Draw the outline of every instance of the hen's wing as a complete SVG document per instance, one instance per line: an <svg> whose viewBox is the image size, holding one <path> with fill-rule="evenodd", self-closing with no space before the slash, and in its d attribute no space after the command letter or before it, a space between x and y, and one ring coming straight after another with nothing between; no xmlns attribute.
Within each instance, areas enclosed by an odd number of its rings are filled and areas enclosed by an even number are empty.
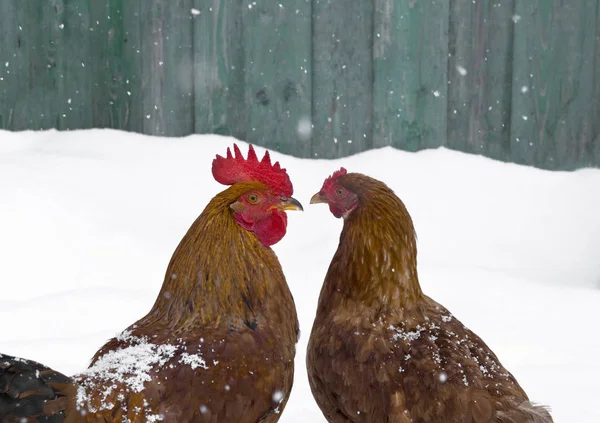
<svg viewBox="0 0 600 423"><path fill-rule="evenodd" d="M0 421L7 423L18 422L16 423L37 422L60 423L65 419L65 411L69 398L77 390L72 379L39 363L33 361L0 354Z"/></svg>
<svg viewBox="0 0 600 423"><path fill-rule="evenodd" d="M427 296L422 304L398 324L389 326L391 345L400 364L398 376L410 415L414 420L437 421L450 420L475 422L552 422L551 418L546 409L531 404L526 394L513 376L501 363L494 353L481 338L468 329L446 309ZM533 420L534 416L545 420Z"/></svg>
<svg viewBox="0 0 600 423"><path fill-rule="evenodd" d="M412 310L402 310L394 315L383 315L376 319L340 318L340 312L332 313L333 318L317 320L311 336L307 357L309 379L314 396L330 422L340 423L351 422L416 422L522 423L553 422L545 408L532 405L515 379L502 365L496 356L485 343L440 305L427 298Z"/></svg>

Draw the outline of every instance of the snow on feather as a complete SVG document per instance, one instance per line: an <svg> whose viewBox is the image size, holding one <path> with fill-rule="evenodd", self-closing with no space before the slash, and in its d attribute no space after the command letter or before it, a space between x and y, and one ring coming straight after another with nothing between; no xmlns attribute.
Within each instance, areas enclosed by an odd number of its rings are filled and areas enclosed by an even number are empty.
<svg viewBox="0 0 600 423"><path fill-rule="evenodd" d="M115 338L118 340L126 342L130 345L110 351L101 357L90 367L76 377L76 381L80 384L77 395L77 406L80 411L94 412L113 409L116 405L108 399L116 388L121 390L117 398L121 403L121 408L126 409L125 394L142 392L145 388L145 384L153 379L152 373L179 355L179 363L190 366L193 371L198 368L209 369L199 352L192 354L185 352L186 346L182 344L154 344L148 341L147 337L133 337L130 331L124 331ZM162 421L162 415L150 415L146 406L144 411L148 421ZM99 397L102 404L98 407L91 406L91 399ZM174 366L171 362L170 367Z"/></svg>

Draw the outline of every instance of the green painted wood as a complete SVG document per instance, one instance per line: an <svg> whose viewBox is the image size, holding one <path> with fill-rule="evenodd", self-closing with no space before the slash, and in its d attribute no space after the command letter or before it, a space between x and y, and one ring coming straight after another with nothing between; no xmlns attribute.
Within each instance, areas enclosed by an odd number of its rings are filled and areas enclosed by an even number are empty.
<svg viewBox="0 0 600 423"><path fill-rule="evenodd" d="M146 119L143 106L143 89L144 85L143 78L144 74L143 70L142 51L142 22L141 3L138 1L124 0L122 3L123 25L123 73L125 80L125 92L127 95L127 101L122 103L127 106L125 122L126 122L125 129L143 134L143 126Z"/></svg>
<svg viewBox="0 0 600 423"><path fill-rule="evenodd" d="M557 2L517 0L515 13L520 19L515 25L512 96L511 133L511 159L517 162L552 169L566 169L573 168L587 160L584 143L593 137L589 122L598 119L590 107L593 101L595 56L589 53L594 50L598 3L587 1Z"/></svg>
<svg viewBox="0 0 600 423"><path fill-rule="evenodd" d="M63 1L57 0L42 2L28 0L19 3L13 17L17 23L17 27L21 27L18 38L19 46L15 54L20 57L14 57L16 68L12 72L24 73L13 81L21 84L15 93L14 106L10 120L10 128L15 130L36 129L34 130L56 128L58 115L56 106L57 84L57 48L60 36L59 18L63 10Z"/></svg>
<svg viewBox="0 0 600 423"><path fill-rule="evenodd" d="M67 130L93 127L92 91L91 91L95 76L100 74L101 70L95 68L92 52L92 23L89 2L80 0L64 0L64 7L58 17L57 23L59 28L59 33L57 55L58 59L57 70L57 89L55 102L57 113L57 129Z"/></svg>
<svg viewBox="0 0 600 423"><path fill-rule="evenodd" d="M129 76L125 72L127 65L123 56L125 47L124 38L124 27L123 0L96 0L89 1L90 11L90 44L89 51L91 55L90 60L93 67L89 72L94 76L91 88L93 123L93 127L123 129L127 129L128 125L129 96L127 92L126 82Z"/></svg>
<svg viewBox="0 0 600 423"><path fill-rule="evenodd" d="M167 2L160 0L148 0L141 3L140 15L142 20L141 31L142 95L142 108L145 118L143 122L143 132L152 135L184 136L194 132L193 86L193 56L192 35L193 27L192 0L175 0Z"/></svg>
<svg viewBox="0 0 600 423"><path fill-rule="evenodd" d="M567 5L558 12L565 21L565 38L561 37L561 41L568 52L565 65L566 74L559 89L561 93L559 110L563 109L555 131L556 152L547 167L561 169L573 169L590 160L586 147L586 140L592 140L594 135L592 129L591 122L598 121L600 114L598 109L593 110L594 92L595 57L591 54L596 44L596 15L599 6L597 2L582 1Z"/></svg>
<svg viewBox="0 0 600 423"><path fill-rule="evenodd" d="M515 5L514 0L484 0L474 3L470 0L455 0L451 2L450 14L449 41L448 131L447 147L483 155L504 161L510 157L510 128L512 93L512 72L513 36Z"/></svg>
<svg viewBox="0 0 600 423"><path fill-rule="evenodd" d="M277 0L245 0L243 6L243 17L245 68L244 76L245 104L248 109L247 120L247 141L281 152L305 157L310 156L312 150L311 129L311 1L303 0L287 3Z"/></svg>
<svg viewBox="0 0 600 423"><path fill-rule="evenodd" d="M600 115L600 0L597 1L596 16L595 43L594 66L593 100L592 102L591 113L593 117L591 121L591 139L585 141L587 156L588 160L578 165L593 166L600 167L600 119L596 118Z"/></svg>
<svg viewBox="0 0 600 423"><path fill-rule="evenodd" d="M108 43L108 0L89 0L89 8L88 12L89 16L89 44L88 51L89 55L86 72L91 75L92 81L89 93L91 101L93 120L93 126L103 128L110 127L108 116L110 106L109 102L110 96L108 84L109 73L107 64L108 60L108 52L109 48Z"/></svg>
<svg viewBox="0 0 600 423"><path fill-rule="evenodd" d="M0 125L0 129L14 129L14 112L17 99L28 85L28 52L23 41L23 27L26 17L23 9L14 2L0 2Z"/></svg>
<svg viewBox="0 0 600 423"><path fill-rule="evenodd" d="M194 25L194 61L195 127L196 133L212 133L235 136L240 139L246 139L246 108L243 100L245 95L244 80L244 68L245 62L242 19L244 0L194 0L195 15L193 19Z"/></svg>
<svg viewBox="0 0 600 423"><path fill-rule="evenodd" d="M329 158L340 157L366 150L373 146L373 41L374 4L370 1L342 0L337 1L313 0L312 5L313 20L312 65L312 122L314 126L313 135L314 142L312 157Z"/></svg>
<svg viewBox="0 0 600 423"><path fill-rule="evenodd" d="M411 151L442 145L446 138L447 73L448 52L447 47L449 4L447 0L413 1L375 0L374 72L375 76L374 92L375 146L393 145L395 147Z"/></svg>
<svg viewBox="0 0 600 423"><path fill-rule="evenodd" d="M128 93L127 81L131 75L128 64L124 58L124 53L126 46L124 42L124 21L123 0L108 0L107 5L104 9L106 14L104 38L105 37L106 53L105 60L103 64L106 70L105 75L105 84L108 95L108 112L107 127L118 129L127 129L129 125L129 120L130 96Z"/></svg>
<svg viewBox="0 0 600 423"><path fill-rule="evenodd" d="M61 73L58 80L59 129L75 129L92 127L141 130L141 125L131 126L132 111L131 84L131 65L136 63L134 55L126 55L129 46L125 31L124 18L126 11L123 6L123 0L66 0L62 21L61 40L59 51ZM139 13L130 22L139 22ZM139 2L124 2L132 5Z"/></svg>

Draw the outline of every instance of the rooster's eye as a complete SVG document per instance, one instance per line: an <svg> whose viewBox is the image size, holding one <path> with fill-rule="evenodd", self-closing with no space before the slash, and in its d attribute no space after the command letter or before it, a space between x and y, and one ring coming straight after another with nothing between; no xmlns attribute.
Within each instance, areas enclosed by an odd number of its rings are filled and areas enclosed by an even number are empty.
<svg viewBox="0 0 600 423"><path fill-rule="evenodd" d="M343 196L345 192L343 188L337 188L335 192L338 197L342 197Z"/></svg>
<svg viewBox="0 0 600 423"><path fill-rule="evenodd" d="M254 204L256 204L258 201L258 195L254 194L250 194L249 196L248 194L248 199L249 203Z"/></svg>

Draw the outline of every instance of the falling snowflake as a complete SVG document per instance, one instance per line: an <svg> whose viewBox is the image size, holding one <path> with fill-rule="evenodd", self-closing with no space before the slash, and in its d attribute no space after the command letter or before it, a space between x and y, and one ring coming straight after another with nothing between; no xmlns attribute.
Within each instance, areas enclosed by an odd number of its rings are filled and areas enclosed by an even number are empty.
<svg viewBox="0 0 600 423"><path fill-rule="evenodd" d="M284 398L284 392L280 390L277 390L273 393L272 398L273 402L278 403L280 403Z"/></svg>
<svg viewBox="0 0 600 423"><path fill-rule="evenodd" d="M303 140L308 140L312 134L312 130L313 126L311 120L308 118L301 118L298 122L297 130L299 138Z"/></svg>

